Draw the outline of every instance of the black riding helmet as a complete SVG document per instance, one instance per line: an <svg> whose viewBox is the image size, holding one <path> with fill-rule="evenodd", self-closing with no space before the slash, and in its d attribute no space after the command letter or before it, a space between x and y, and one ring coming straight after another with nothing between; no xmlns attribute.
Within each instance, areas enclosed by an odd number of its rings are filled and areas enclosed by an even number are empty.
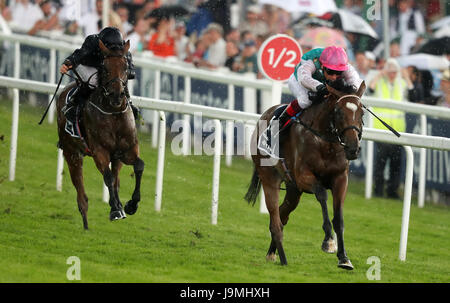
<svg viewBox="0 0 450 303"><path fill-rule="evenodd" d="M124 45L124 42L123 37L121 33L118 28L112 27L107 27L103 29L102 29L98 35L100 40L101 40L108 49L122 49Z"/></svg>

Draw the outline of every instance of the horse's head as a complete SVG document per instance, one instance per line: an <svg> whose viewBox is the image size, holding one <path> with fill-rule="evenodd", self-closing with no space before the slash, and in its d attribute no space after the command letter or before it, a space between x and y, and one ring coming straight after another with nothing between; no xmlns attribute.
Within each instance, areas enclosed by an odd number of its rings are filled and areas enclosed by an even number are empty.
<svg viewBox="0 0 450 303"><path fill-rule="evenodd" d="M366 88L364 80L357 91L357 92L348 93L339 91L327 85L328 90L334 100L333 104L334 108L331 115L331 120L332 130L337 137L340 143L344 148L345 153L347 160L353 160L358 157L360 149L360 141L362 136L363 114L362 104L360 99Z"/></svg>
<svg viewBox="0 0 450 303"><path fill-rule="evenodd" d="M99 71L99 86L102 90L103 95L111 107L115 109L121 108L126 99L125 88L127 84L128 76L127 72L128 70L128 62L126 57L131 43L127 41L122 49L111 50L106 47L100 39L99 41L99 46L104 58Z"/></svg>

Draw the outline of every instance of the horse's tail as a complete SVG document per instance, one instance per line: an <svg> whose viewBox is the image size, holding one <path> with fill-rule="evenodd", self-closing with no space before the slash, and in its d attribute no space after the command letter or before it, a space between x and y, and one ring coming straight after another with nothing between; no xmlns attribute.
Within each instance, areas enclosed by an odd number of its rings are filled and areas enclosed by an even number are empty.
<svg viewBox="0 0 450 303"><path fill-rule="evenodd" d="M256 168L255 168L253 172L253 175L247 192L244 198L248 203L252 203L253 206L255 203L261 188L261 181L257 173Z"/></svg>

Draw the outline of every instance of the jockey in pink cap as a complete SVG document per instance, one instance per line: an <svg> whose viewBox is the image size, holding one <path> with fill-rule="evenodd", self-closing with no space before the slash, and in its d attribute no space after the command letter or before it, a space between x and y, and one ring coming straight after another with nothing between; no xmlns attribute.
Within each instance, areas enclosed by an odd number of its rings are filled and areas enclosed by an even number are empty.
<svg viewBox="0 0 450 303"><path fill-rule="evenodd" d="M296 67L293 74L288 81L288 86L292 93L296 98L286 108L279 118L280 128L285 126L292 120L290 119L298 114L304 109L308 108L314 101L323 99L328 93L325 83L336 88L338 90L344 86L352 86L358 88L362 81L357 72L348 62L347 54L343 48L334 46L324 48L316 48L306 53L302 56L301 61Z"/></svg>

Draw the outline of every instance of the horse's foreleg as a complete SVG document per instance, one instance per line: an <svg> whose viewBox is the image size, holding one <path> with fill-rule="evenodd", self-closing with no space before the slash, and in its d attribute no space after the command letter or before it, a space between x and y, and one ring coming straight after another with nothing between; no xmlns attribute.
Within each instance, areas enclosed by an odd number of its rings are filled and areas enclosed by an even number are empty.
<svg viewBox="0 0 450 303"><path fill-rule="evenodd" d="M87 217L88 207L88 198L85 192L83 178L83 173L82 169L83 165L83 157L77 153L70 153L64 150L64 156L68 165L69 170L72 182L77 192L77 198L78 208L82 217L84 229L88 229L88 221Z"/></svg>
<svg viewBox="0 0 450 303"><path fill-rule="evenodd" d="M332 226L329 217L328 213L327 204L328 197L327 192L325 188L321 186L316 186L314 190L315 195L317 199L321 206L323 219L323 223L322 227L325 233L325 237L322 243L322 250L327 253L336 253L336 244L333 238L332 231Z"/></svg>
<svg viewBox="0 0 450 303"><path fill-rule="evenodd" d="M125 212L130 215L132 215L136 213L138 207L138 203L141 199L140 194L140 189L142 176L144 169L144 165L145 167L144 161L138 157L137 156L133 166L135 178L135 187L134 191L132 195L132 199L125 204Z"/></svg>
<svg viewBox="0 0 450 303"><path fill-rule="evenodd" d="M344 245L344 229L343 210L344 200L346 195L348 180L347 174L343 174L335 179L332 186L333 202L334 215L333 220L333 227L336 233L337 237L338 247L337 256L339 261L337 266L345 269L352 270L353 266L348 257L347 256Z"/></svg>
<svg viewBox="0 0 450 303"><path fill-rule="evenodd" d="M127 218L116 196L115 191L114 185L116 181L114 175L112 171L109 167L110 159L109 153L106 151L101 152L100 150L97 150L93 157L97 168L103 176L104 182L108 189L110 197L109 203L111 208L110 215L110 221Z"/></svg>
<svg viewBox="0 0 450 303"><path fill-rule="evenodd" d="M114 193L118 203L121 208L122 206L122 205L120 201L119 194L120 182L119 173L122 166L122 162L119 160L113 160L112 163L111 167L114 178L113 189L114 187Z"/></svg>

